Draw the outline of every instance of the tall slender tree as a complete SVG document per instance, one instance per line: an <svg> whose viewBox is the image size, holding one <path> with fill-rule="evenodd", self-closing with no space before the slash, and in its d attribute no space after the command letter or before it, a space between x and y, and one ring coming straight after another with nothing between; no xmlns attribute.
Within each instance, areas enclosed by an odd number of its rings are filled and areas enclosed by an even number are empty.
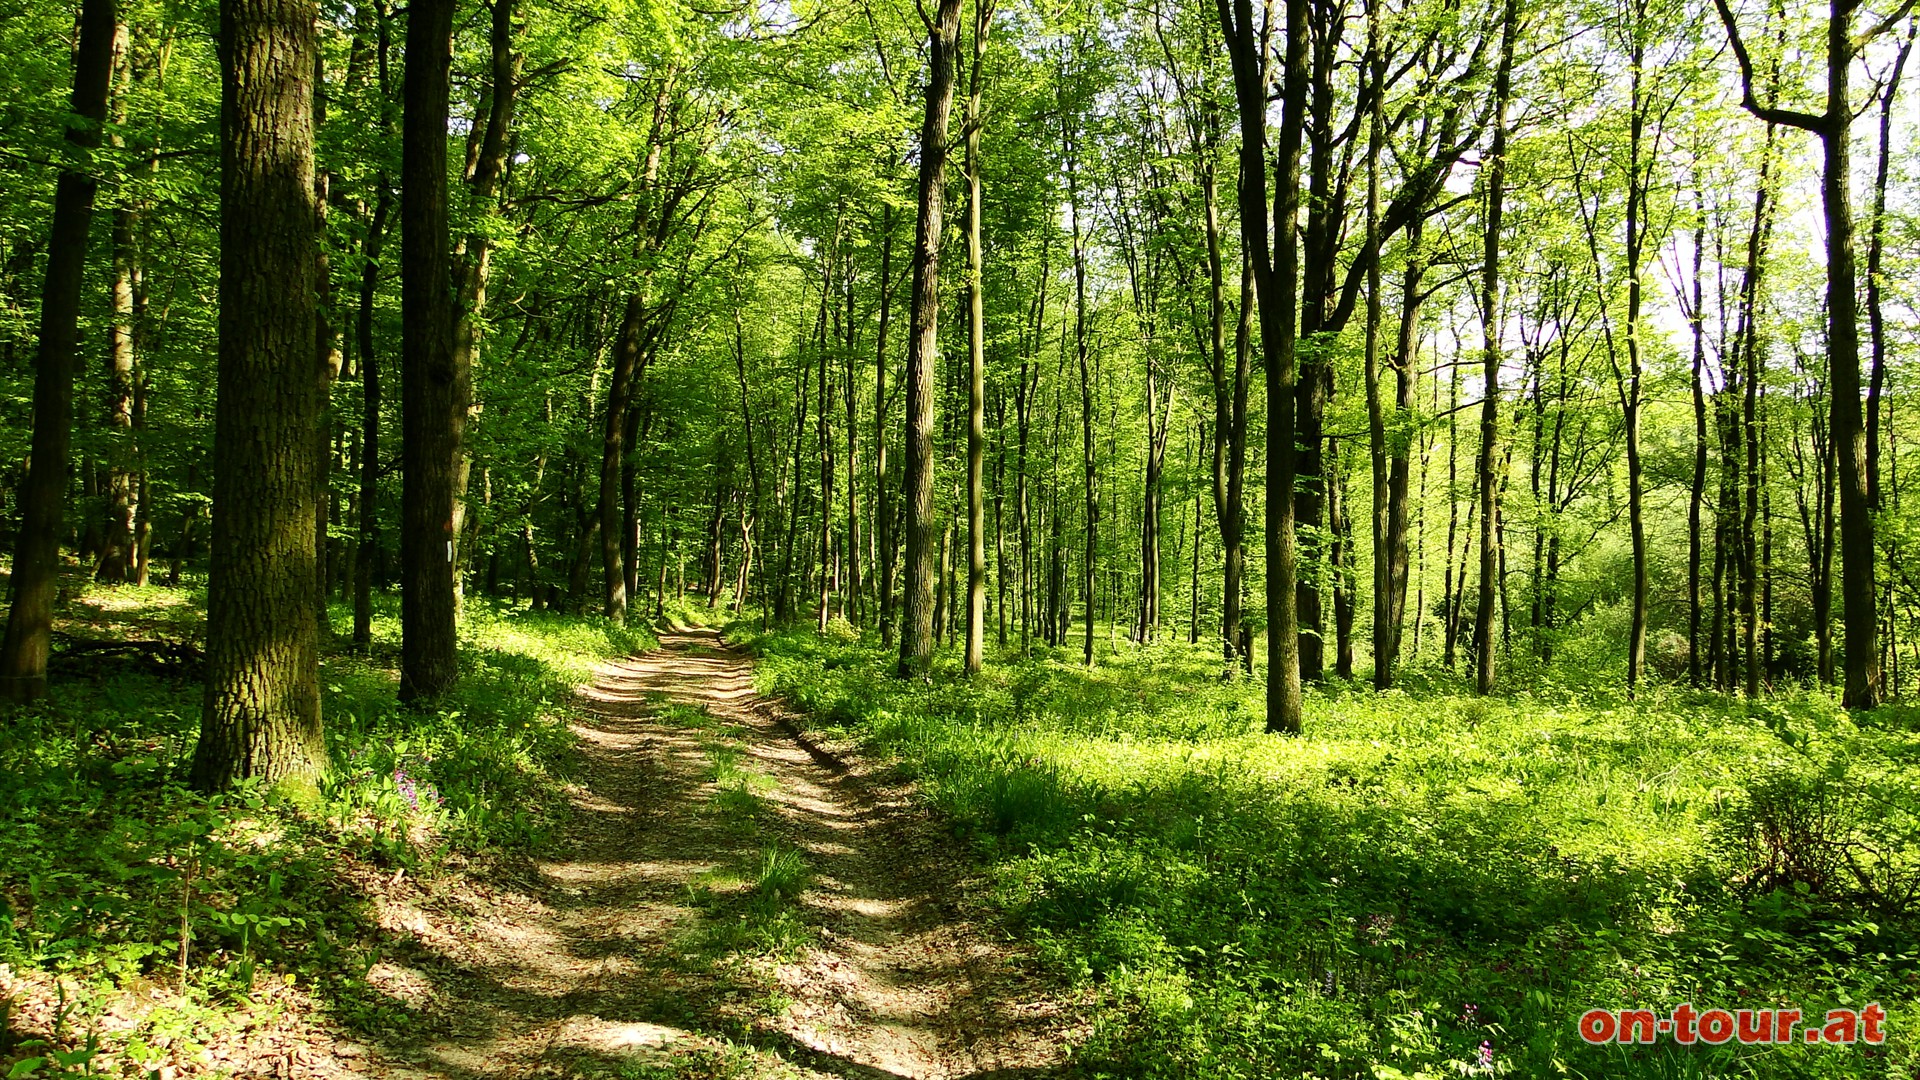
<svg viewBox="0 0 1920 1080"><path fill-rule="evenodd" d="M453 583L455 471L466 425L454 355L455 300L450 260L446 164L454 0L416 0L408 9L407 54L403 85L402 188L401 192L403 353L402 390L402 465L404 472L401 532L402 619L401 698L410 702L432 699L448 691L457 680L456 611Z"/></svg>
<svg viewBox="0 0 1920 1080"><path fill-rule="evenodd" d="M85 0L80 11L79 37L65 138L71 157L57 178L38 331L31 458L20 497L22 517L10 579L11 601L4 640L0 644L0 693L10 700L29 701L45 695L61 536L66 502L82 285L97 181L92 158L105 121L117 36L118 15L115 0Z"/></svg>
<svg viewBox="0 0 1920 1080"><path fill-rule="evenodd" d="M1230 59L1240 123L1240 171L1238 197L1243 244L1251 256L1267 382L1266 579L1268 658L1265 729L1273 733L1299 733L1302 723L1303 695L1300 681L1293 498L1295 443L1293 416L1299 265L1300 154L1306 116L1308 0L1285 0L1285 56L1282 77L1282 112L1269 215L1266 122L1268 97L1267 42L1264 23L1256 21L1251 0L1215 0Z"/></svg>
<svg viewBox="0 0 1920 1080"><path fill-rule="evenodd" d="M1517 0L1504 0L1500 52L1494 80L1492 138L1485 170L1484 256L1480 300L1482 322L1483 382L1480 416L1480 444L1476 472L1479 487L1480 539L1478 590L1474 627L1477 693L1491 694L1495 676L1493 628L1500 556L1498 463L1500 374L1503 352L1501 344L1501 235L1505 195L1512 74L1520 13Z"/></svg>
<svg viewBox="0 0 1920 1080"><path fill-rule="evenodd" d="M983 272L981 155L983 84L987 41L993 18L994 0L975 0L965 142L965 175L968 194L967 237L967 280L969 343L968 381L969 391L967 451L968 571L964 669L969 675L981 671L984 649L986 555L985 551L984 474L985 432L985 324L982 279Z"/></svg>
<svg viewBox="0 0 1920 1080"><path fill-rule="evenodd" d="M1851 133L1854 111L1850 96L1851 67L1860 50L1877 37L1893 29L1915 6L1907 0L1894 13L1856 34L1854 15L1863 7L1859 0L1829 0L1825 31L1826 103L1817 114L1762 102L1756 94L1754 65L1727 0L1714 0L1740 69L1743 107L1759 119L1813 133L1822 143L1822 194L1828 267L1827 314L1830 426L1839 461L1839 519L1846 678L1843 699L1847 707L1861 711L1879 705L1883 693L1875 580L1876 550L1869 463L1868 434L1863 415L1860 359L1858 282L1851 190Z"/></svg>

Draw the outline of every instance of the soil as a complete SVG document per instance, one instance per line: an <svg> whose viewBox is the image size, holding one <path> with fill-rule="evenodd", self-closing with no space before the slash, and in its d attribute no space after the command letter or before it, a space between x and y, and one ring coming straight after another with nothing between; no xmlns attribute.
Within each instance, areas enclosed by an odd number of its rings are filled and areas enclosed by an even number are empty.
<svg viewBox="0 0 1920 1080"><path fill-rule="evenodd" d="M465 1079L567 1076L845 1077L866 1080L1062 1076L1073 1009L977 906L976 863L891 772L812 742L777 703L755 694L750 662L703 629L664 634L658 651L603 665L574 710L584 760L571 814L557 838L514 874L450 874L429 886L378 889L380 923L407 943L368 973L368 986L414 1017L380 1045L314 1047L295 1072ZM737 877L771 846L799 852L811 871L810 884L788 902L802 945L714 956L715 923L742 916L728 902L749 887ZM718 808L724 789L713 762L716 738L724 738L738 777L753 773L755 820L747 827Z"/></svg>

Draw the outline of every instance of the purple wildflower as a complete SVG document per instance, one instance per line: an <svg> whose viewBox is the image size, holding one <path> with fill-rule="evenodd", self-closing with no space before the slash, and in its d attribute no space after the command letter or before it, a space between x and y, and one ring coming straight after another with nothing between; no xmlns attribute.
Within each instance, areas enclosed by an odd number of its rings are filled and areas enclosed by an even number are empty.
<svg viewBox="0 0 1920 1080"><path fill-rule="evenodd" d="M1493 1060L1493 1052L1490 1041L1483 1040L1479 1047L1478 1058L1478 1066L1483 1069L1491 1068Z"/></svg>
<svg viewBox="0 0 1920 1080"><path fill-rule="evenodd" d="M419 791L413 779L402 769L397 768L394 773L394 781L401 796L408 804L411 809L418 810L419 806Z"/></svg>

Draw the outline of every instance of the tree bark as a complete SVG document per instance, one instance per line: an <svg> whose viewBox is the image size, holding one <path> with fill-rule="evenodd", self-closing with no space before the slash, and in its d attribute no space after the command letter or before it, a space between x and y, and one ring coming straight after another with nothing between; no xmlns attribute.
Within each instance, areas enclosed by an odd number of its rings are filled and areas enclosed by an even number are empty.
<svg viewBox="0 0 1920 1080"><path fill-rule="evenodd" d="M878 583L880 632L883 650L894 649L895 613L894 597L895 555L894 512L889 483L887 412L888 335L891 312L894 211L891 203L885 203L881 215L881 267L879 281L880 290L875 349L875 461L874 536L879 555L880 575Z"/></svg>
<svg viewBox="0 0 1920 1080"><path fill-rule="evenodd" d="M486 118L471 128L465 165L469 230L453 250L452 275L454 298L452 342L455 408L461 412L463 426L474 418L473 369L479 355L481 321L487 302L493 244L483 218L499 210L508 163L512 122L517 100L523 55L513 49L516 0L492 0L489 33L489 77L477 114ZM473 457L464 439L456 448L453 469L452 531L455 546L450 568L456 606L463 595L463 572L470 559L469 540L474 525L469 519L467 492Z"/></svg>
<svg viewBox="0 0 1920 1080"><path fill-rule="evenodd" d="M645 307L641 294L628 296L615 346L602 434L602 457L599 474L600 535L604 585L602 615L618 623L626 622L629 594L623 522L620 476L626 452L626 436L633 385L637 381Z"/></svg>
<svg viewBox="0 0 1920 1080"><path fill-rule="evenodd" d="M220 38L223 73L219 363L216 414L213 542L208 594L207 681L201 733L192 768L194 786L211 792L245 779L306 786L325 763L317 674L318 634L315 611L318 445L313 434L321 412L313 355L316 327L312 98L318 9L312 0L223 0Z"/></svg>
<svg viewBox="0 0 1920 1080"><path fill-rule="evenodd" d="M354 616L352 643L365 649L371 642L372 588L380 541L378 505L381 468L379 455L382 399L379 358L374 335L374 308L378 285L380 261L392 198L384 175L375 180L378 192L363 244L356 327L358 346L357 365L363 390L358 507L359 518L354 577Z"/></svg>
<svg viewBox="0 0 1920 1080"><path fill-rule="evenodd" d="M30 465L19 495L22 516L10 581L11 600L4 641L0 643L0 694L12 701L29 701L44 696L68 478L79 311L96 182L90 168L107 110L118 18L115 0L85 0L80 10L80 32L65 140L74 157L57 178L38 330Z"/></svg>
<svg viewBox="0 0 1920 1080"><path fill-rule="evenodd" d="M1251 0L1216 0L1231 62L1241 131L1239 199L1244 248L1251 253L1266 371L1268 401L1266 546L1267 550L1268 660L1265 727L1269 732L1297 734L1302 726L1302 697L1296 601L1296 565L1293 498L1295 451L1295 333L1298 323L1299 242L1296 233L1300 200L1300 151L1306 118L1307 0L1285 0L1285 66L1271 220L1267 208L1266 134L1267 80L1264 60L1267 44L1255 23Z"/></svg>
<svg viewBox="0 0 1920 1080"><path fill-rule="evenodd" d="M1082 589L1085 603L1084 618L1083 664L1089 666L1093 663L1097 576L1097 546L1100 509L1095 432L1096 423L1086 319L1086 294L1087 264L1078 187L1078 146L1067 132L1069 117L1062 109L1063 139L1068 141L1065 149L1074 260L1075 292L1074 344L1078 366L1081 400L1085 510L1083 541Z"/></svg>
<svg viewBox="0 0 1920 1080"><path fill-rule="evenodd" d="M919 208L916 232L906 390L905 527L906 553L905 618L897 673L903 678L923 675L930 667L933 645L933 432L934 364L937 357L940 249L944 217L944 196L949 118L954 94L955 62L961 0L939 0L937 12L929 27L929 73L920 143Z"/></svg>
<svg viewBox="0 0 1920 1080"><path fill-rule="evenodd" d="M458 677L455 598L453 585L455 465L463 440L465 413L461 406L453 340L456 301L451 274L447 198L446 149L454 0L415 0L409 8L407 60L404 76L401 210L403 349L402 410L402 642L400 698L409 703L435 699L452 688Z"/></svg>
<svg viewBox="0 0 1920 1080"><path fill-rule="evenodd" d="M1484 367L1477 474L1480 491L1480 555L1474 641L1476 653L1476 693L1491 694L1495 676L1493 629L1499 559L1498 505L1500 488L1495 474L1499 439L1498 412L1501 348L1500 235L1505 193L1508 109L1519 15L1517 0L1504 0L1501 52L1494 84L1494 113L1492 143L1486 165L1487 191L1481 295Z"/></svg>
<svg viewBox="0 0 1920 1080"><path fill-rule="evenodd" d="M1838 508L1842 570L1842 599L1846 677L1843 702L1851 710L1869 710L1879 704L1883 692L1878 637L1875 546L1868 441L1861 400L1859 305L1851 192L1851 128L1853 113L1849 90L1852 63L1865 42L1855 40L1852 24L1860 0L1830 0L1826 29L1827 102L1823 113L1813 114L1761 104L1754 94L1753 65L1726 0L1714 0L1742 73L1743 107L1765 122L1785 124L1818 135L1823 147L1822 194L1828 264L1827 312L1831 431L1839 466ZM1879 25L1875 33L1892 28L1893 19Z"/></svg>
<svg viewBox="0 0 1920 1080"><path fill-rule="evenodd" d="M105 540L93 576L100 583L121 584L132 578L134 557L134 520L136 515L133 432L136 365L134 294L139 271L136 238L136 213L129 201L115 207L111 216L112 274L106 375L108 384L106 425L109 442ZM125 127L133 79L128 26L118 25L114 49L117 63L118 102L112 107L116 124ZM123 137L117 134L109 141L117 149L124 145Z"/></svg>
<svg viewBox="0 0 1920 1080"><path fill-rule="evenodd" d="M967 235L967 289L969 324L969 402L967 448L968 571L964 671L970 675L980 672L983 663L985 608L985 560L984 479L985 428L983 265L981 208L981 137L984 121L981 114L984 58L993 12L993 0L975 0L965 146L965 177L968 194Z"/></svg>

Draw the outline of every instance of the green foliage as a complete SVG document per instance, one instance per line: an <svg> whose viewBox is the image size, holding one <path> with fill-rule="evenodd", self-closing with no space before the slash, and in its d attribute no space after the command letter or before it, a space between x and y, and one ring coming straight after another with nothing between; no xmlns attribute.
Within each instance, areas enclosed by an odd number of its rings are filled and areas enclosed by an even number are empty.
<svg viewBox="0 0 1920 1080"><path fill-rule="evenodd" d="M1910 767L1920 742L1896 723L1856 725L1822 696L1783 700L1758 715L1712 695L1647 695L1637 704L1565 688L1498 700L1324 689L1311 695L1302 739L1259 736L1260 686L1220 680L1212 651L1176 645L1134 650L1099 668L1010 656L969 682L944 669L930 682L898 682L875 644L753 632L743 625L731 633L759 653L761 684L897 762L994 864L997 898L1009 921L1063 976L1095 988L1102 1009L1078 1057L1088 1075L1120 1077L1707 1076L1867 1076L1917 1060L1912 1036L1896 1033L1884 1049L1587 1047L1574 1026L1587 1007L1668 1007L1684 1001L1823 1009L1878 1000L1895 1016L1919 1007L1920 951L1911 890L1920 859Z"/></svg>
<svg viewBox="0 0 1920 1080"><path fill-rule="evenodd" d="M0 716L0 963L29 979L52 978L74 998L53 1041L60 1055L118 1000L116 991L156 984L185 992L176 1005L157 1009L109 1048L122 1055L179 1025L174 1037L190 1044L257 995L262 982L318 982L349 992L379 949L357 881L400 868L431 875L445 854L522 851L542 838L560 808L572 750L560 707L594 658L627 654L653 643L645 632L473 603L467 611L461 689L430 713L399 708L392 671L345 653L328 657L322 667L331 768L322 780L319 806L299 807L250 787L206 797L185 786L199 718L201 690L196 684L104 668L34 705ZM20 1075L49 1076L62 1059L51 1052ZM164 608L135 612L149 621Z"/></svg>

